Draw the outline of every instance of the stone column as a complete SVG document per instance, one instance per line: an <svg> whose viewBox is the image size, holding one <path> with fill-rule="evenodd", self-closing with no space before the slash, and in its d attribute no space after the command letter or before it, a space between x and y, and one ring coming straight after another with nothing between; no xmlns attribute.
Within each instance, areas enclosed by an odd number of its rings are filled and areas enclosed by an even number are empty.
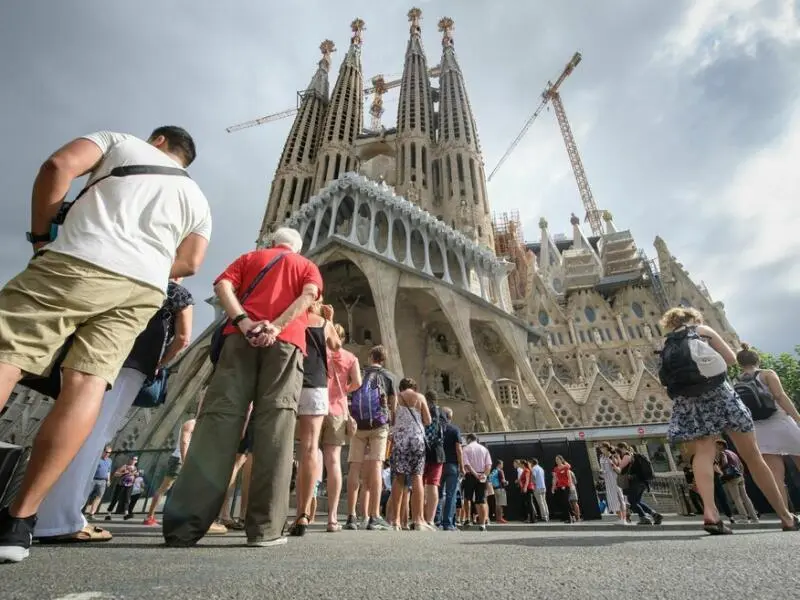
<svg viewBox="0 0 800 600"><path fill-rule="evenodd" d="M508 352L514 361L522 378L528 386L544 416L552 427L562 428L561 423L553 410L542 387L531 366L525 350L526 346L526 339L520 339L519 334L513 330L517 327L513 323L498 320L495 324L495 328ZM527 336L527 332L521 334Z"/></svg>
<svg viewBox="0 0 800 600"><path fill-rule="evenodd" d="M449 290L445 290L439 286L434 286L433 291L442 309L444 314L453 330L461 347L462 355L467 362L480 402L486 413L489 421L489 429L496 431L508 431L508 425L504 415L501 411L492 386L477 355L470 327L469 310L469 305L463 298Z"/></svg>
<svg viewBox="0 0 800 600"><path fill-rule="evenodd" d="M386 270L372 261L359 261L355 264L361 269L369 283L375 306L380 329L381 341L387 353L387 361L386 368L401 376L404 372L397 338L395 320L395 308L399 281L401 272L395 269Z"/></svg>
<svg viewBox="0 0 800 600"><path fill-rule="evenodd" d="M672 450L671 446L668 442L664 442L664 446L670 471L677 471L679 470L675 462L674 456L672 454Z"/></svg>

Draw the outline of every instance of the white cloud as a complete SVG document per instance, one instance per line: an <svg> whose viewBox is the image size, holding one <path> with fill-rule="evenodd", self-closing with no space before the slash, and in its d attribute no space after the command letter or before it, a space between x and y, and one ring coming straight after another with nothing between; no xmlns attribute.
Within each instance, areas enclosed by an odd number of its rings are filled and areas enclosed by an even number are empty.
<svg viewBox="0 0 800 600"><path fill-rule="evenodd" d="M796 0L694 0L680 24L667 35L665 48L655 57L688 67L693 71L700 71L718 58L720 54L733 46L742 49L749 54L754 53L759 39L766 37L788 45L800 42L800 25Z"/></svg>

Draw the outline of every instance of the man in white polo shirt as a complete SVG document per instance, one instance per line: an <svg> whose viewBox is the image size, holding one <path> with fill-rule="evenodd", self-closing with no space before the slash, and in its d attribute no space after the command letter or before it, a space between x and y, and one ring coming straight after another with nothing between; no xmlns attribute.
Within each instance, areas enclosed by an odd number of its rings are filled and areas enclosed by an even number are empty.
<svg viewBox="0 0 800 600"><path fill-rule="evenodd" d="M488 521L488 506L486 502L486 483L492 464L489 450L479 443L475 434L471 433L466 436L467 445L462 448L462 457L465 473L463 484L463 500L467 519L463 527L469 527L471 516L471 506L474 502L477 512L479 529L485 532Z"/></svg>
<svg viewBox="0 0 800 600"><path fill-rule="evenodd" d="M203 261L211 230L211 217L207 199L185 170L197 155L192 137L182 128L171 126L157 128L146 142L131 135L105 131L78 138L56 151L42 166L33 185L31 227L27 237L35 253L27 268L0 289L0 410L23 375L47 375L69 337L72 341L60 364L62 369L60 391L52 410L39 429L22 486L13 503L0 512L0 562L21 560L27 557L38 508L44 497L73 459L95 424L105 392L113 383L136 338L162 304L169 278L193 275ZM63 202L73 180L89 173L88 183L72 205ZM63 223L56 231L53 221Z"/></svg>

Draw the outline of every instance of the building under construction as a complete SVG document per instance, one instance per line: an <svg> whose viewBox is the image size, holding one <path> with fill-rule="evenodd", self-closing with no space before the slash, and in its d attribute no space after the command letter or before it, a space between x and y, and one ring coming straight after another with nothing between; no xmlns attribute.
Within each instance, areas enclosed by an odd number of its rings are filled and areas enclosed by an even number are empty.
<svg viewBox="0 0 800 600"><path fill-rule="evenodd" d="M596 208L565 111L569 79L581 57L576 53L555 83L547 83L538 108L500 162L516 160L512 151L547 103L554 105L556 120L540 120L537 127L560 127L577 182L574 206L553 226L541 219L538 232L523 232L518 210L492 215L477 125L480 121L468 101L468 65L461 66L454 49L454 21L440 18L436 67L430 68L424 45L421 10L408 12L410 29L405 50L398 48L399 79L375 79L362 73L361 55L368 50L363 21L355 20L331 89L330 82L334 44L326 39L318 65L308 74L298 74L299 106L231 129L295 117L272 179L258 243L267 243L273 227L284 224L298 229L304 238L303 253L319 265L325 281L325 296L347 333L347 347L363 360L372 344L381 343L386 348L389 368L439 392L442 403L453 408L456 422L467 432L662 423L670 416L670 401L657 381L658 320L665 306L683 304L700 308L707 322L732 343L737 340L720 304L692 280L661 238L655 240L655 260L645 257L631 231L616 226L611 214ZM193 412L212 372L207 353L212 326L195 341L172 371L167 406L160 410L136 409L118 437L117 447L151 448L174 447L177 424ZM47 400L22 389L0 420L0 440L13 432L19 444L35 429L22 416L44 414ZM382 104L394 87L399 88L397 120L390 128L381 125ZM365 111L365 79L380 102ZM462 44L482 43L480 33L465 31ZM602 199L603 208L611 208L614 199ZM375 23L372 30L399 24Z"/></svg>

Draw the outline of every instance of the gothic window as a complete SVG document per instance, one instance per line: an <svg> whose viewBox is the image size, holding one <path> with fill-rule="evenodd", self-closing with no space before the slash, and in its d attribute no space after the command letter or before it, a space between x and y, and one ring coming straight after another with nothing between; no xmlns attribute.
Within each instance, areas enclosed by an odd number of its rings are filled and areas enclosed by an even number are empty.
<svg viewBox="0 0 800 600"><path fill-rule="evenodd" d="M321 186L328 180L329 172L330 160L330 156L326 154L324 162L324 166L320 183Z"/></svg>
<svg viewBox="0 0 800 600"><path fill-rule="evenodd" d="M623 340L624 338L622 330L618 327L616 328L618 336L620 340Z"/></svg>
<svg viewBox="0 0 800 600"><path fill-rule="evenodd" d="M410 167L413 173L416 168L416 145L413 141L410 145Z"/></svg>
<svg viewBox="0 0 800 600"><path fill-rule="evenodd" d="M561 293L563 290L563 286L562 281L558 278L554 278L552 284L554 289L556 293Z"/></svg>
<svg viewBox="0 0 800 600"><path fill-rule="evenodd" d="M538 315L538 319L541 325L546 327L549 323L550 321L548 313L544 310L540 310Z"/></svg>
<svg viewBox="0 0 800 600"><path fill-rule="evenodd" d="M463 184L464 182L464 171L463 160L461 154L458 154L456 158L457 166L457 170L459 182Z"/></svg>
<svg viewBox="0 0 800 600"><path fill-rule="evenodd" d="M589 307L586 307L584 313L586 318L588 322L593 323L596 319L596 314L593 308Z"/></svg>
<svg viewBox="0 0 800 600"><path fill-rule="evenodd" d="M644 314L644 312L643 308L641 304L637 302L633 302L631 306L633 313L639 318L643 318Z"/></svg>
<svg viewBox="0 0 800 600"><path fill-rule="evenodd" d="M612 361L604 358L601 358L598 362L598 369L603 376L612 381L616 379L621 373L621 369L619 365Z"/></svg>
<svg viewBox="0 0 800 600"><path fill-rule="evenodd" d="M580 340L583 343L587 342L586 341L585 335L583 330L579 330L578 333Z"/></svg>
<svg viewBox="0 0 800 600"><path fill-rule="evenodd" d="M632 339L636 339L635 331L632 326L629 325L628 328L629 338Z"/></svg>
<svg viewBox="0 0 800 600"><path fill-rule="evenodd" d="M301 192L300 203L303 204L307 202L310 192L310 184L311 186L310 178L306 177L303 181Z"/></svg>
<svg viewBox="0 0 800 600"><path fill-rule="evenodd" d="M479 205L479 198L478 189L475 170L475 163L474 159L470 158L469 163L470 178L474 203L475 205Z"/></svg>
<svg viewBox="0 0 800 600"><path fill-rule="evenodd" d="M297 189L298 181L297 177L293 177L290 189L289 196L290 204L293 205L294 203L295 196Z"/></svg>
<svg viewBox="0 0 800 600"><path fill-rule="evenodd" d="M557 336L559 345L563 345L563 337L561 332L557 332L556 334Z"/></svg>
<svg viewBox="0 0 800 600"><path fill-rule="evenodd" d="M575 343L573 337L572 333L571 331L567 331L567 333L570 345Z"/></svg>
<svg viewBox="0 0 800 600"><path fill-rule="evenodd" d="M332 179L334 179L334 180L338 178L341 166L341 155L337 153L335 161L334 170Z"/></svg>
<svg viewBox="0 0 800 600"><path fill-rule="evenodd" d="M423 145L421 149L421 160L422 182L423 188L428 188L427 181L427 148Z"/></svg>
<svg viewBox="0 0 800 600"><path fill-rule="evenodd" d="M482 227L480 226L478 226L477 230L479 238L483 236L482 229Z"/></svg>
<svg viewBox="0 0 800 600"><path fill-rule="evenodd" d="M447 175L446 179L448 187L448 194L451 198L453 195L453 189L452 166L452 159L449 155L446 160L446 167Z"/></svg>
<svg viewBox="0 0 800 600"><path fill-rule="evenodd" d="M434 195L438 195L441 193L440 170L439 166L440 164L438 159L432 161L432 167L433 189Z"/></svg>
<svg viewBox="0 0 800 600"><path fill-rule="evenodd" d="M636 325L636 331L639 339L643 337L643 331L641 326L640 325Z"/></svg>
<svg viewBox="0 0 800 600"><path fill-rule="evenodd" d="M606 337L608 341L612 341L613 339L611 331L609 328L606 328L605 331Z"/></svg>

